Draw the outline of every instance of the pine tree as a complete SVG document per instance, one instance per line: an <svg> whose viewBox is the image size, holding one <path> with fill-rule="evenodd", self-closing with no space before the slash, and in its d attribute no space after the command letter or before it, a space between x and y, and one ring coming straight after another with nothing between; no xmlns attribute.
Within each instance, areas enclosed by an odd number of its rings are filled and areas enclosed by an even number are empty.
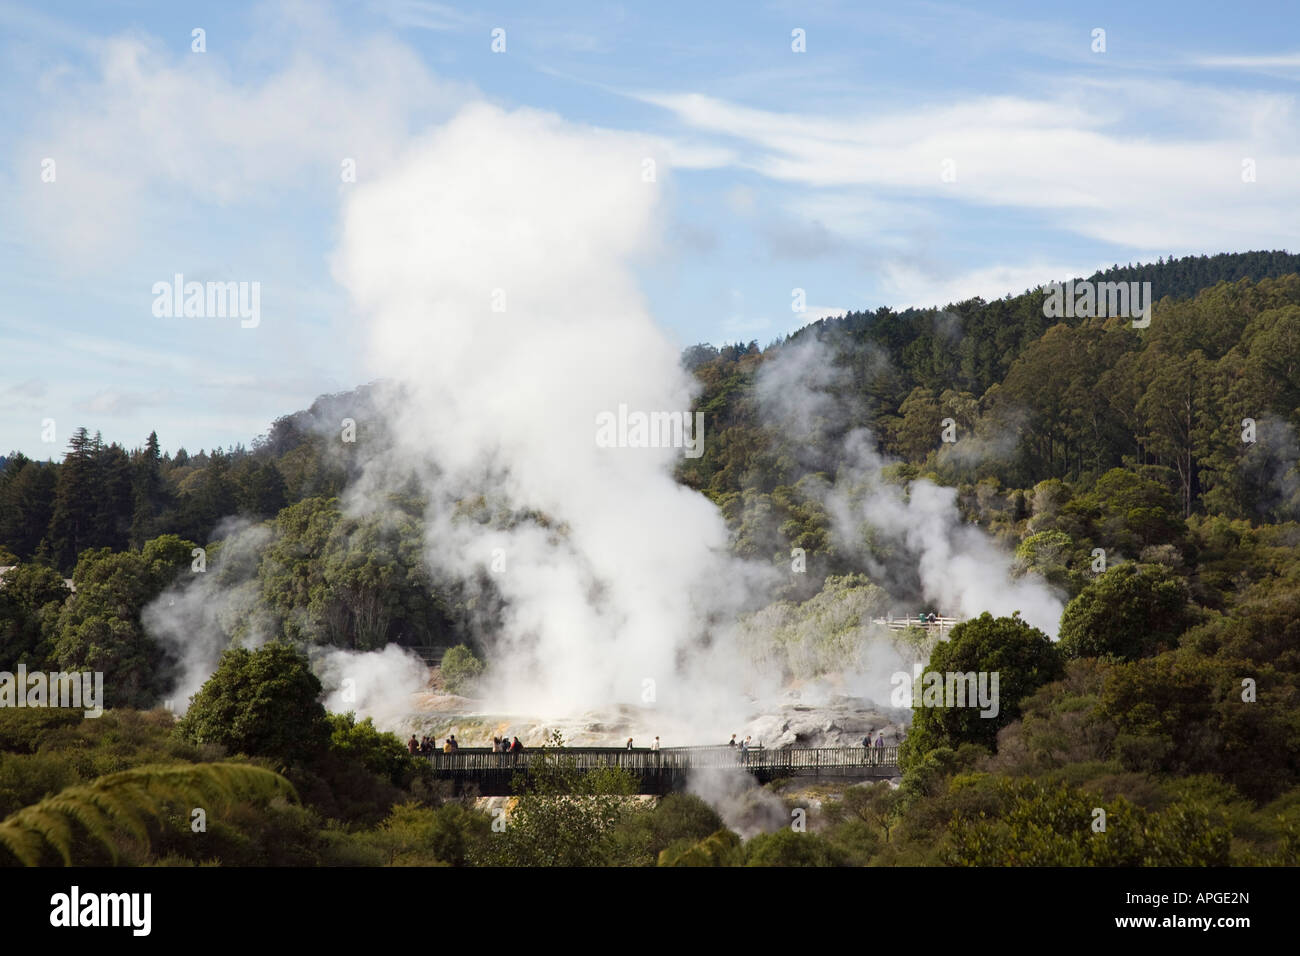
<svg viewBox="0 0 1300 956"><path fill-rule="evenodd" d="M133 487L134 508L132 517L130 538L132 546L139 547L155 533L156 521L167 504L166 486L162 476L162 458L156 432L151 430L145 447L136 460Z"/></svg>
<svg viewBox="0 0 1300 956"><path fill-rule="evenodd" d="M97 434L93 440L84 427L78 427L69 441L69 448L60 467L48 532L44 543L55 566L68 574L75 565L78 554L92 543L94 535L95 479L95 461L101 442Z"/></svg>

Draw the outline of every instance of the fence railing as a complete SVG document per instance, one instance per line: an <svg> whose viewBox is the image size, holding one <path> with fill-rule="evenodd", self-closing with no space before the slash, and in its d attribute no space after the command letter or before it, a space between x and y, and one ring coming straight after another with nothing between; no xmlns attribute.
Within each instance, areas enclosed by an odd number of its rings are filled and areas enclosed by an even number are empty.
<svg viewBox="0 0 1300 956"><path fill-rule="evenodd" d="M494 752L488 748L461 748L453 753L435 752L427 756L436 774L450 776L488 771L528 771L546 759L559 759L580 771L618 767L636 773L739 767L776 774L786 772L797 775L844 769L897 766L898 750L896 746L875 747L779 748L708 746L669 748L653 751L647 748L587 748L529 749L515 753Z"/></svg>

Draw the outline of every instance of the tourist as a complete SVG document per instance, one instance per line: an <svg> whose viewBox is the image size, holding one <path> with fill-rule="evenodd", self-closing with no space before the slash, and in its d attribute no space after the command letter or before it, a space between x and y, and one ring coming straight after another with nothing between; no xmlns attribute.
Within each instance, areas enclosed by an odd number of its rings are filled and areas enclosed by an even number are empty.
<svg viewBox="0 0 1300 956"><path fill-rule="evenodd" d="M416 754L419 744L415 735L413 733L407 745L409 753L412 755Z"/></svg>
<svg viewBox="0 0 1300 956"><path fill-rule="evenodd" d="M877 737L874 745L875 755L875 763L882 764L883 760L885 744L883 738L883 731Z"/></svg>
<svg viewBox="0 0 1300 956"><path fill-rule="evenodd" d="M660 751L660 739L657 735L654 739L654 742L651 748L651 751L656 753Z"/></svg>
<svg viewBox="0 0 1300 956"><path fill-rule="evenodd" d="M448 754L452 753L452 744L450 738L449 738L444 742L443 749L444 754Z"/></svg>
<svg viewBox="0 0 1300 956"><path fill-rule="evenodd" d="M736 735L733 733L729 742L728 746L733 748L737 746Z"/></svg>
<svg viewBox="0 0 1300 956"><path fill-rule="evenodd" d="M626 744L626 749L629 751L633 750L633 737L628 737Z"/></svg>
<svg viewBox="0 0 1300 956"><path fill-rule="evenodd" d="M459 745L453 733L449 739L451 747L453 753L459 750Z"/></svg>
<svg viewBox="0 0 1300 956"><path fill-rule="evenodd" d="M524 748L518 737L515 736L509 749L510 752L515 753L523 752Z"/></svg>

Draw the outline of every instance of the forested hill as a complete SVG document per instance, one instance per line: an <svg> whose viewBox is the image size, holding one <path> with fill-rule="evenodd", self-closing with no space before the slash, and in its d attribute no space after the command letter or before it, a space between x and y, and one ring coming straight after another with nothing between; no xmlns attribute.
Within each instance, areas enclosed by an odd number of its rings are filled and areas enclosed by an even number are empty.
<svg viewBox="0 0 1300 956"><path fill-rule="evenodd" d="M683 479L734 510L736 496L746 491L769 494L800 481L810 460L830 461L835 445L849 429L867 425L886 454L952 485L994 482L1003 487L1029 489L1048 478L1087 482L1118 466L1156 481L1175 497L1181 517L1207 511L1254 520L1291 516L1297 504L1289 467L1294 463L1294 430L1300 419L1300 277L1219 282L1186 300L1162 299L1150 329L1136 330L1124 318L1058 319L1044 317L1042 290L992 302L974 299L939 310L878 311L819 321L761 352L756 345L688 349L688 362L705 388L699 402L713 433L702 457L684 464ZM825 351L814 364L832 379L827 389L839 414L811 434L794 434L763 419L753 390L757 374L784 353L815 344ZM956 445L938 440L945 417L956 420ZM1260 441L1242 441L1243 418L1256 421ZM1242 257L1265 266L1275 260L1261 253ZM1178 270L1178 261L1154 269Z"/></svg>
<svg viewBox="0 0 1300 956"><path fill-rule="evenodd" d="M953 484L996 481L1004 488L1029 489L1045 479L1087 480L1116 465L1135 469L1173 493L1183 516L1203 509L1252 519L1289 514L1283 426L1297 424L1300 390L1295 369L1299 258L1279 251L1180 259L1106 271L1101 277L1152 281L1157 295L1167 294L1152 328L1138 333L1119 320L1047 319L1041 290L988 303L976 298L944 309L861 312L813 323L764 352L756 344L688 348L682 358L704 386L697 407L707 413L708 431L704 457L683 463L682 479L723 504L746 548L738 495L768 495L795 485L850 427L870 426L884 452ZM0 470L0 564L37 558L69 574L85 548L125 549L164 533L205 541L225 515L272 519L287 503L339 494L357 466L335 439L341 419L376 423L369 385L344 394L320 397L310 409L283 416L249 447L163 454L156 436L132 450L79 429L61 463L41 463L10 453ZM830 389L839 413L815 434L791 434L760 422L752 385L758 368L811 338L823 343L839 379ZM1244 448L1238 433L1244 416L1278 432L1272 446ZM963 441L953 448L936 443L941 419L954 417ZM1205 283L1199 295L1177 302L1190 283ZM1285 267L1294 274L1271 279Z"/></svg>
<svg viewBox="0 0 1300 956"><path fill-rule="evenodd" d="M1178 259L1159 260L1154 264L1117 266L1096 273L1089 278L1093 281L1151 282L1153 295L1157 300L1166 296L1176 299L1188 298L1220 281L1235 282L1244 278L1256 281L1266 278L1275 278L1300 272L1300 255L1281 251L1254 251L1243 253L1222 253L1212 256L1189 256Z"/></svg>

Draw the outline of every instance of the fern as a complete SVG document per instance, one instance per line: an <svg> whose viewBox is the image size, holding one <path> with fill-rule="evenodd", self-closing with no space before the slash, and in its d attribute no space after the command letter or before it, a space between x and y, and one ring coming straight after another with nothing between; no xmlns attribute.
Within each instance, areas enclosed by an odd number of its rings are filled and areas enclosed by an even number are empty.
<svg viewBox="0 0 1300 956"><path fill-rule="evenodd" d="M92 841L106 848L117 863L118 851L113 837L124 829L147 845L151 843L150 824L161 820L170 806L179 804L208 809L227 807L239 800L281 797L297 801L297 794L290 782L272 771L241 763L209 763L190 765L145 766L102 776L87 784L69 787L35 804L16 811L0 823L0 845L23 865L38 865L49 847L58 853L65 865L72 865L72 851L79 827Z"/></svg>

